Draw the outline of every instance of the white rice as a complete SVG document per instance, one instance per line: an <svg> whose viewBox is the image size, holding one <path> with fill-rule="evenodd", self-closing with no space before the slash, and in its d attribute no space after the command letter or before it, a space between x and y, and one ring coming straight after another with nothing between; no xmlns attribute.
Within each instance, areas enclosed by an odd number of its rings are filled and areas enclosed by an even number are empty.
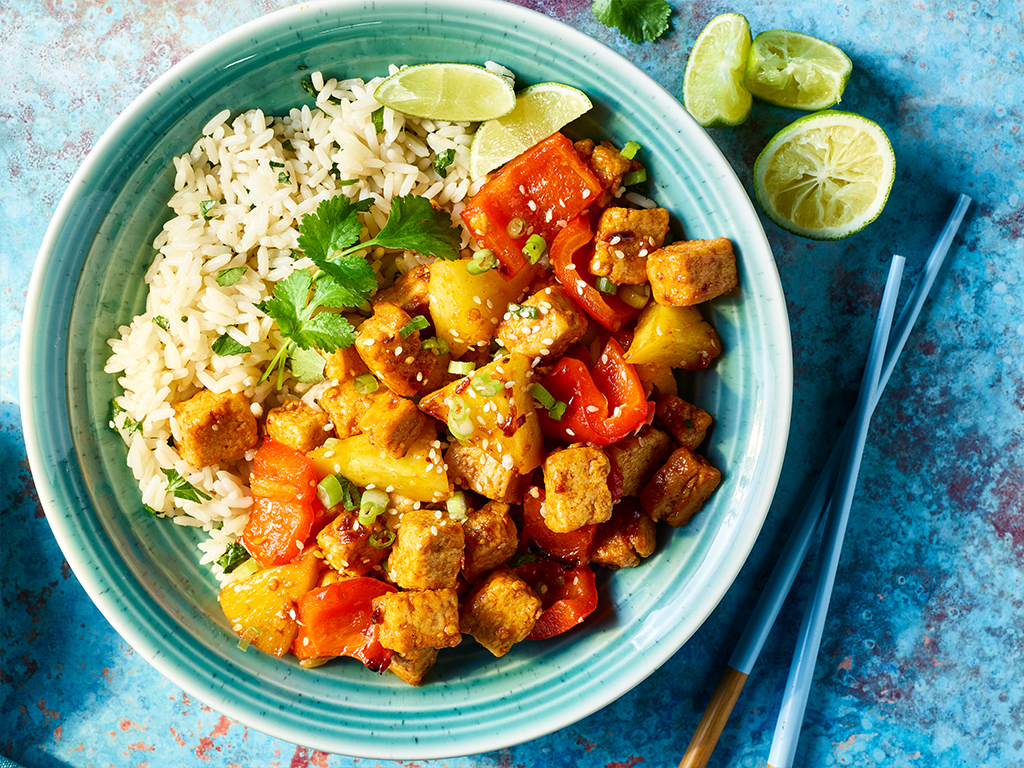
<svg viewBox="0 0 1024 768"><path fill-rule="evenodd" d="M326 199L341 194L374 202L363 218L368 237L376 234L385 223L392 196L413 193L450 207L456 224L465 199L477 190L467 175L472 126L411 118L384 108L382 132L375 132L371 114L381 106L372 95L381 78L369 81L327 79L317 71L310 77L317 91L316 108L302 107L277 120L254 109L232 118L227 109L209 120L191 151L174 160L175 193L168 204L175 214L154 242L158 253L146 276L149 292L145 311L109 341L112 353L104 370L119 376L125 394L115 399L128 418L143 423L141 434L120 429L128 445L128 464L138 482L144 504L180 525L205 529L209 538L199 543L203 561L224 579L216 560L243 529L253 500L247 484L251 454L232 466L218 465L197 469L187 465L168 441L178 436L172 406L202 390L244 392L258 417L288 397L300 397L311 404L326 384L307 385L290 378L279 393L273 381L257 383L283 342L274 324L254 306L271 295L275 283L312 262L296 258L299 221ZM169 495L163 469L173 469L212 500L195 503ZM212 353L212 344L226 332L252 353L222 357ZM391 258L402 271L421 260L411 254L396 258L376 248L370 259L379 270L383 259ZM433 168L434 155L454 148L455 158L443 180ZM247 266L243 278L228 288L217 284L220 270ZM204 219L200 204L217 200ZM166 330L153 321L166 318ZM470 243L464 230L463 248Z"/></svg>

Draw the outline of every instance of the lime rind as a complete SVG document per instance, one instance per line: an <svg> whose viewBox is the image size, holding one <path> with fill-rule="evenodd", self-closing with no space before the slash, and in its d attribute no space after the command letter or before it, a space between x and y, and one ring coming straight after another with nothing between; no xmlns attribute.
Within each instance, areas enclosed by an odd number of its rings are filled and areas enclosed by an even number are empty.
<svg viewBox="0 0 1024 768"><path fill-rule="evenodd" d="M747 120L751 109L752 99L743 82L748 60L751 37L749 23L742 14L730 13L717 16L710 21L698 36L688 59L684 76L683 99L685 107L703 127L710 128L740 125Z"/></svg>
<svg viewBox="0 0 1024 768"><path fill-rule="evenodd" d="M808 111L817 111L831 107L840 101L853 67L851 59L835 45L806 34L787 30L768 30L758 34L751 44L743 83L754 98L780 106Z"/></svg>
<svg viewBox="0 0 1024 768"><path fill-rule="evenodd" d="M804 116L778 132L759 155L754 166L754 184L756 200L767 216L782 229L802 237L818 240L838 240L859 232L878 217L885 206L895 177L895 159L891 144L884 131L873 121L849 112L830 110Z"/></svg>
<svg viewBox="0 0 1024 768"><path fill-rule="evenodd" d="M513 86L505 75L479 65L459 63L432 63L404 67L381 82L373 93L378 102L400 113L420 118L453 122L480 122L505 115L514 108L516 96Z"/></svg>
<svg viewBox="0 0 1024 768"><path fill-rule="evenodd" d="M562 83L539 83L523 89L517 94L515 107L505 115L482 123L477 130L470 148L469 166L470 178L479 178L512 159L581 116L592 108L592 102L582 91Z"/></svg>

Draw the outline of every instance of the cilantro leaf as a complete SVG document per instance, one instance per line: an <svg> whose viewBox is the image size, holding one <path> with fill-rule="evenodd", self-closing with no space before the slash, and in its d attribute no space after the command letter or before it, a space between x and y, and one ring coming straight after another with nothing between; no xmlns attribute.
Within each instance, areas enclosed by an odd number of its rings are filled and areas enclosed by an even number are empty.
<svg viewBox="0 0 1024 768"><path fill-rule="evenodd" d="M376 133L383 131L384 111L384 107L382 106L371 113L371 119Z"/></svg>
<svg viewBox="0 0 1024 768"><path fill-rule="evenodd" d="M164 330L169 331L170 327L169 320L164 316L156 316L152 318L152 322Z"/></svg>
<svg viewBox="0 0 1024 768"><path fill-rule="evenodd" d="M336 252L350 246L358 241L363 229L357 213L368 210L373 201L369 199L353 202L345 195L339 195L323 201L319 204L315 213L304 216L299 226L300 234L298 240L299 248L315 262L326 260Z"/></svg>
<svg viewBox="0 0 1024 768"><path fill-rule="evenodd" d="M271 297L257 304L257 308L276 321L281 332L286 337L291 338L299 329L306 318L305 312L308 295L312 282L312 277L307 270L298 270L277 284Z"/></svg>
<svg viewBox="0 0 1024 768"><path fill-rule="evenodd" d="M218 338L211 346L212 351L219 356L229 356L252 351L249 346L243 345L230 336L229 334L225 333Z"/></svg>
<svg viewBox="0 0 1024 768"><path fill-rule="evenodd" d="M230 543L217 561L225 574L229 574L246 561L250 559L250 555L243 545L237 542Z"/></svg>
<svg viewBox="0 0 1024 768"><path fill-rule="evenodd" d="M455 148L450 148L442 152L435 154L433 162L433 168L442 179L446 178L448 173L448 166L454 161L455 155Z"/></svg>
<svg viewBox="0 0 1024 768"><path fill-rule="evenodd" d="M316 349L309 349L297 348L290 354L290 367L293 374L298 380L304 383L315 383L323 380L326 360Z"/></svg>
<svg viewBox="0 0 1024 768"><path fill-rule="evenodd" d="M172 493L174 497L184 500L198 503L202 500L210 500L211 496L198 489L186 480L174 469L160 468L168 480L167 492Z"/></svg>
<svg viewBox="0 0 1024 768"><path fill-rule="evenodd" d="M363 245L371 243L391 249L403 249L447 260L460 259L461 232L453 224L447 212L436 210L425 197L410 194L404 197L397 197L392 199L387 222L378 235Z"/></svg>
<svg viewBox="0 0 1024 768"><path fill-rule="evenodd" d="M352 253L333 260L313 259L315 265L324 273L318 281L314 291L313 302L318 305L342 308L357 306L367 302L377 288L377 276L370 264L362 256ZM324 281L323 276L329 278Z"/></svg>
<svg viewBox="0 0 1024 768"><path fill-rule="evenodd" d="M233 285L239 281L244 275L246 271L246 266L220 270L217 275L216 282L223 287L228 287Z"/></svg>
<svg viewBox="0 0 1024 768"><path fill-rule="evenodd" d="M291 337L299 347L306 348L315 347L325 352L333 352L339 348L345 349L355 342L355 330L346 318L331 312L321 312L305 322L301 329Z"/></svg>
<svg viewBox="0 0 1024 768"><path fill-rule="evenodd" d="M667 0L594 0L591 10L597 19L603 24L609 27L615 27L632 42L637 43L654 41L667 31L671 8Z"/></svg>

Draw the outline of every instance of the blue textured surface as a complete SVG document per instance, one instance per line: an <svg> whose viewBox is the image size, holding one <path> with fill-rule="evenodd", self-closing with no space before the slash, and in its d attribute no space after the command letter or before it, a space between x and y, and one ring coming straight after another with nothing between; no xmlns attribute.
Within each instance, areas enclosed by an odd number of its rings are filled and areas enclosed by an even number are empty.
<svg viewBox="0 0 1024 768"><path fill-rule="evenodd" d="M673 4L672 29L656 44L634 45L594 21L584 0L521 3L573 24L625 54L673 92L679 93L686 54L701 27L718 12L742 11L755 31L787 27L828 39L844 49L856 66L841 106L877 120L891 137L897 158L897 178L887 209L870 228L844 242L823 244L794 239L765 221L786 291L794 339L796 391L789 450L776 501L750 560L712 617L661 670L615 703L573 726L501 753L425 763L430 766L675 766L790 527L852 404L890 254L903 253L913 280L959 191L976 199L873 421L796 762L808 766L1024 766L1024 460L1022 279L1024 275L1024 114L1024 3L842 3L810 1ZM28 766L143 765L360 766L378 763L318 753L246 729L182 694L123 643L89 601L61 557L35 496L24 455L18 412L17 349L26 286L46 223L75 168L116 115L173 62L237 24L285 4L247 0L88 3L0 2L0 54L6 87L0 94L0 158L8 180L0 221L0 461L9 468L3 490L0 753ZM711 765L764 766L807 582L802 576L750 678ZM771 135L797 115L757 103L746 125L711 132L749 190L752 161Z"/></svg>

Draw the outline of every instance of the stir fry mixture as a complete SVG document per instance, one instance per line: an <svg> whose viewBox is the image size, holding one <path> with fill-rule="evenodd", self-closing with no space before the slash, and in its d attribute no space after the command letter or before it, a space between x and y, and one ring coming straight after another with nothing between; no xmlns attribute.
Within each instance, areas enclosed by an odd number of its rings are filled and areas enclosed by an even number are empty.
<svg viewBox="0 0 1024 768"><path fill-rule="evenodd" d="M243 529L218 562L226 576L219 601L243 651L250 646L278 657L291 653L309 668L344 655L418 686L439 655L469 635L497 657L521 641L551 638L574 628L598 607L594 567L633 568L655 551L657 524L685 526L717 487L722 475L696 451L713 421L709 413L677 396L676 372L704 370L721 352L720 339L696 307L737 287L737 264L728 238L671 242L669 212L624 188L645 174L633 142L621 147L554 134L493 173L460 211L461 229L442 206L415 195L396 196L381 232L367 240L357 218L369 205L338 192L302 219L298 247L313 264L284 278L257 308L277 325L280 348L263 375L270 383L295 373L310 353L320 362L325 383L315 398L287 399L263 414L242 392L204 389L174 404L174 450L193 468L243 461L253 502ZM373 248L406 249L409 268L388 281L370 268L366 256ZM164 470L170 483L188 483Z"/></svg>

